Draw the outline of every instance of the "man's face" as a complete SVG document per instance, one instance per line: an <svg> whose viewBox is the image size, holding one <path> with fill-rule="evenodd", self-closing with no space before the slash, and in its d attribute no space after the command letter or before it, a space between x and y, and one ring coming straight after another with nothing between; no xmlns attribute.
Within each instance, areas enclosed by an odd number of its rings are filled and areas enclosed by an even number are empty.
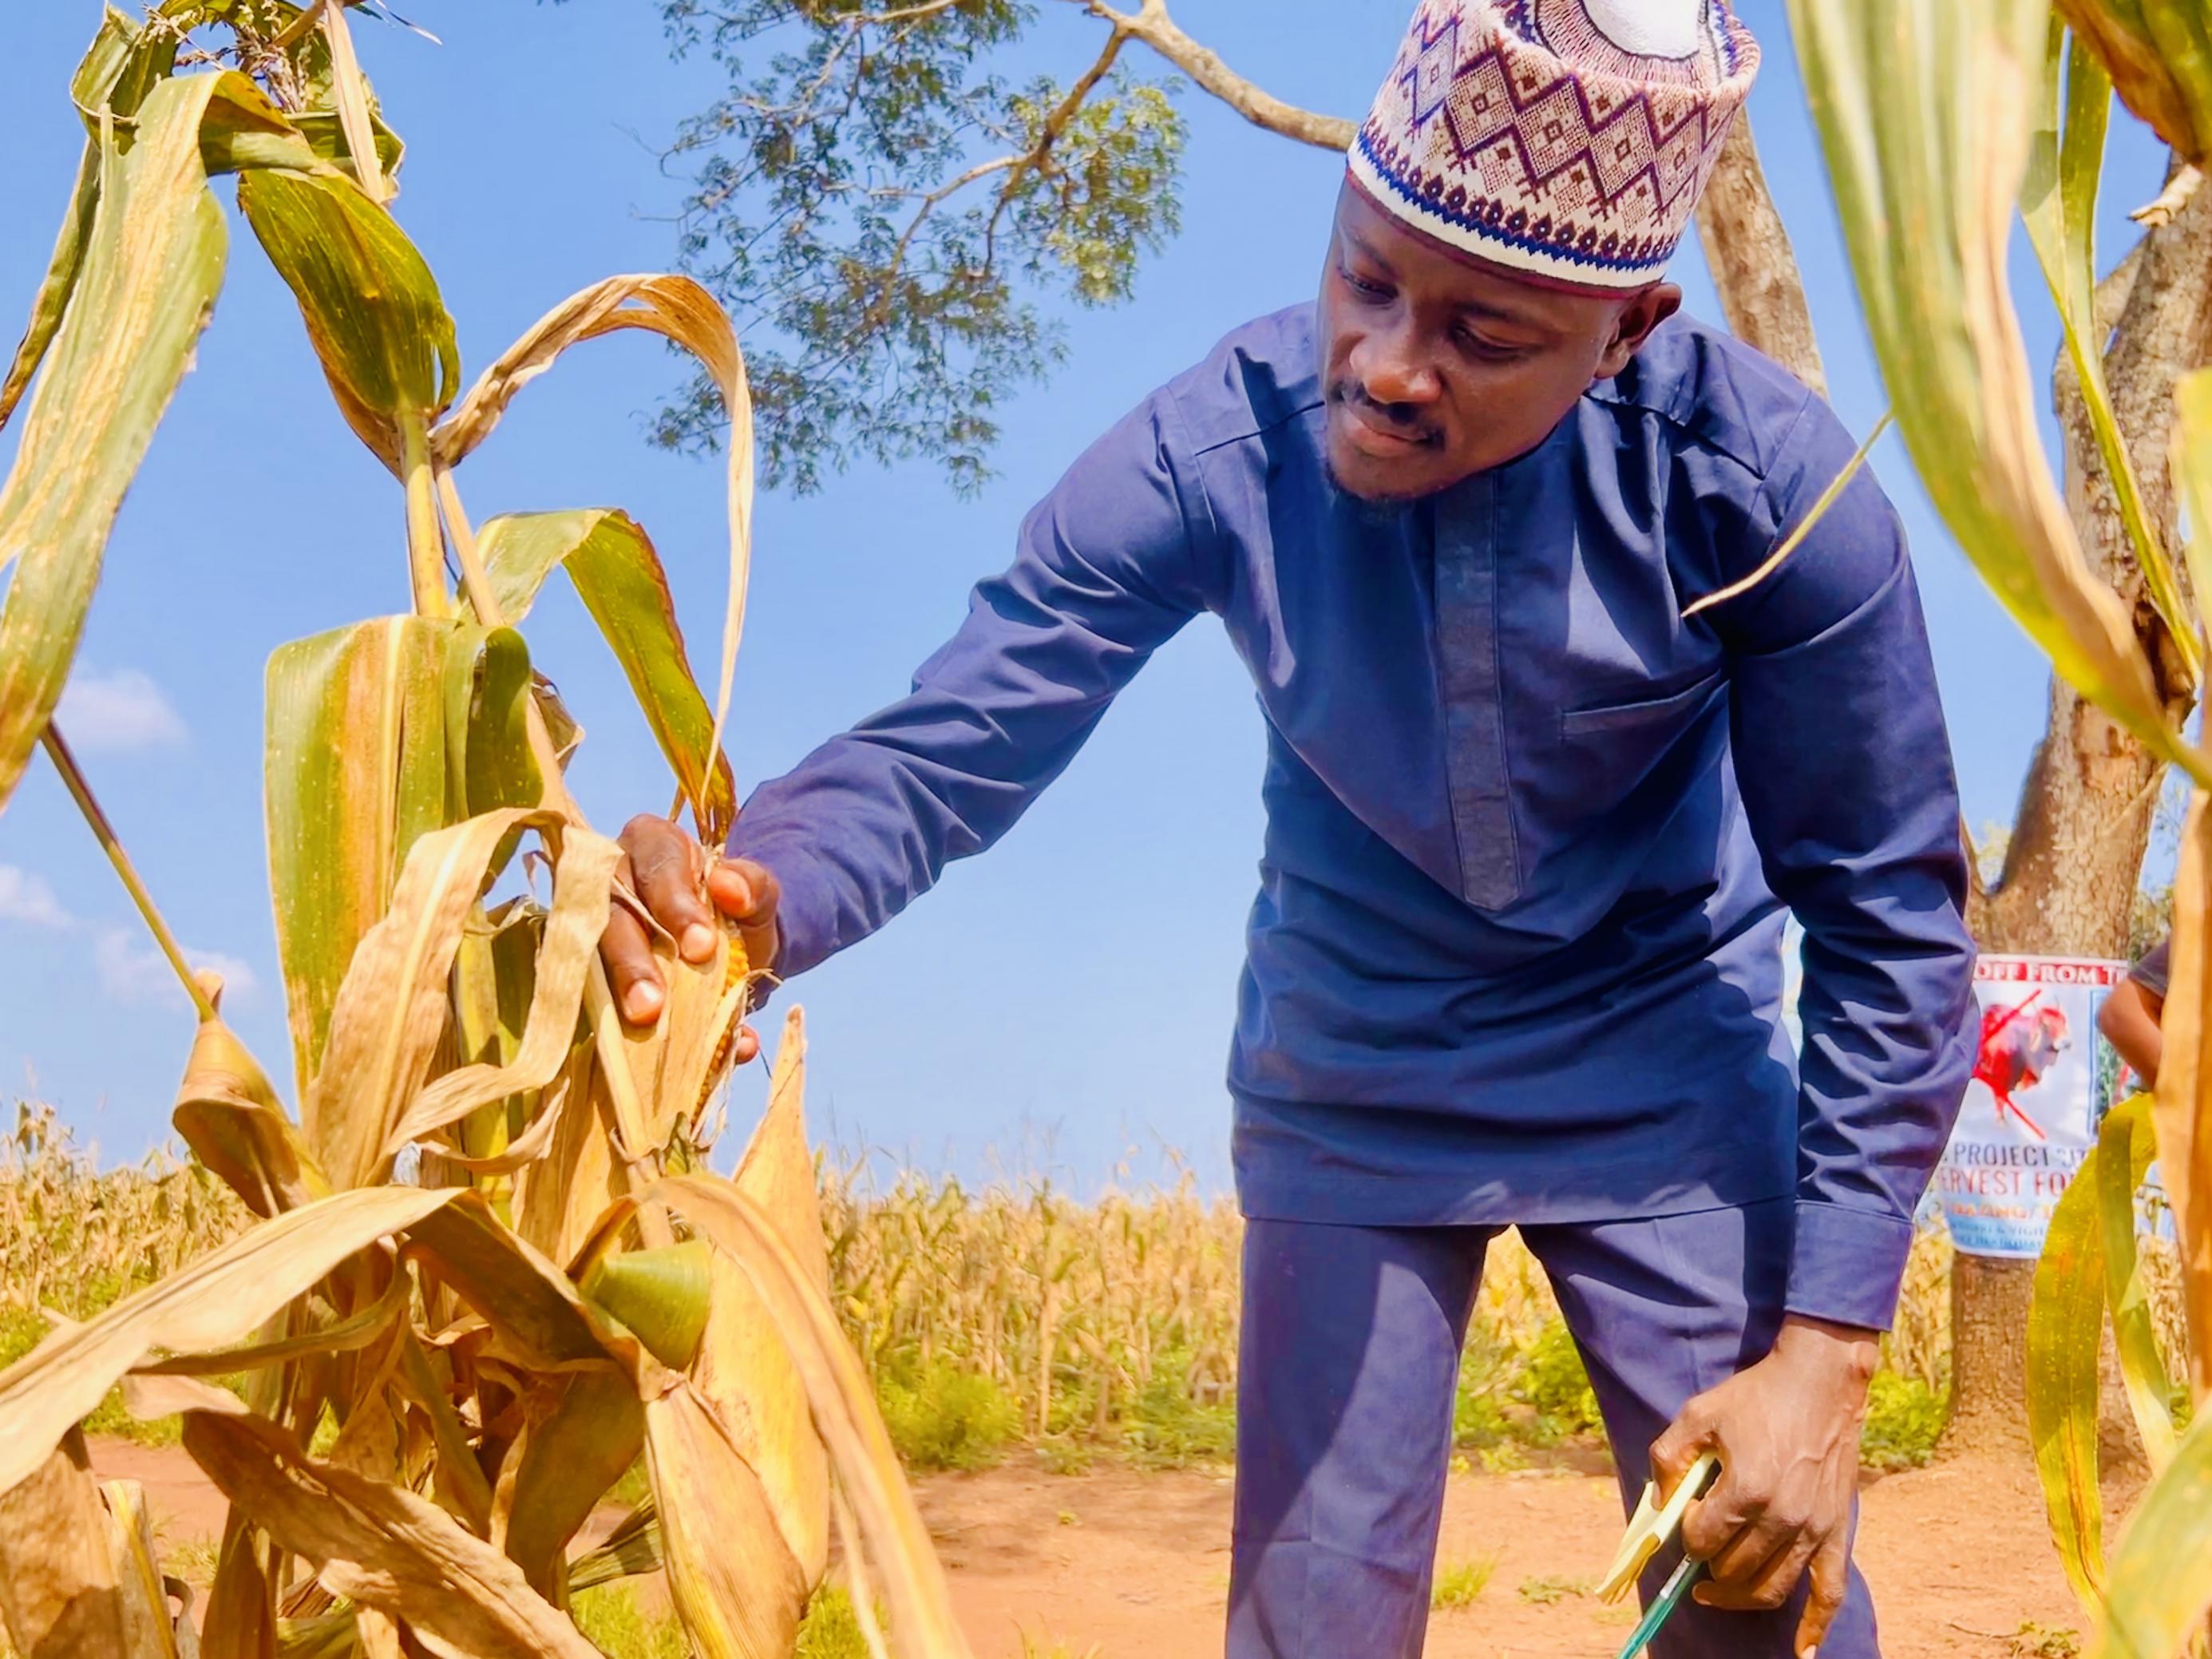
<svg viewBox="0 0 2212 1659"><path fill-rule="evenodd" d="M1649 334L1680 305L1680 289L1662 283L1616 298L1563 294L1451 256L1403 226L1347 184L1340 194L1318 311L1328 407L1329 467L1340 487L1366 501L1403 501L1428 495L1525 453L1547 437L1593 381L1620 373Z"/></svg>

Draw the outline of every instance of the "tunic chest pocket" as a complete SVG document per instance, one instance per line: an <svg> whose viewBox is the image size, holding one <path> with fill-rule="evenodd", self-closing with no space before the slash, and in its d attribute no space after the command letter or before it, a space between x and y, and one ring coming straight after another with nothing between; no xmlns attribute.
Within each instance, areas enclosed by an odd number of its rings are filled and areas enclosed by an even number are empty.
<svg viewBox="0 0 2212 1659"><path fill-rule="evenodd" d="M1626 798L1656 768L1726 687L1726 674L1717 668L1687 684L1655 697L1563 710L1559 718L1560 775L1554 802L1577 817L1605 812Z"/></svg>

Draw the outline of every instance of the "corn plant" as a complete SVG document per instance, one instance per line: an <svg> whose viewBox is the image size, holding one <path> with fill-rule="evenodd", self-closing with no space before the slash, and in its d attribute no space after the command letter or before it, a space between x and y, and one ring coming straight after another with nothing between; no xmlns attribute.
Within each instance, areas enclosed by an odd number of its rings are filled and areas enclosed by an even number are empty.
<svg viewBox="0 0 2212 1659"><path fill-rule="evenodd" d="M70 90L88 131L79 185L0 403L22 426L0 513L0 805L43 746L194 1000L199 1018L173 1119L199 1166L227 1183L254 1221L229 1243L50 1337L0 1377L0 1620L17 1655L593 1655L567 1610L575 1590L662 1565L691 1647L709 1659L786 1656L838 1532L859 1608L873 1608L872 1565L902 1651L963 1656L939 1571L854 1353L838 1332L802 1111L804 1036L795 1010L786 1023L766 1112L732 1180L709 1171L710 1114L756 975L732 934L699 967L662 951L671 996L652 1030L623 1024L596 952L618 884L618 848L585 823L562 780L578 733L515 629L556 568L574 584L623 666L703 838L727 830L735 793L721 744L745 592L753 478L744 365L726 317L696 284L667 276L613 277L559 304L463 392L455 330L428 264L389 210L402 153L358 70L343 3L167 0L140 23L110 9ZM192 975L52 719L124 493L192 355L223 276L230 223L211 186L219 179L293 296L345 422L393 474L413 608L278 648L266 679L266 825L298 1112L222 1018L219 981ZM660 335L696 356L727 407L731 585L716 696L696 681L653 544L633 520L609 509L520 514L471 526L456 477L521 389L580 342L630 329ZM185 1446L232 1504L203 1619L179 1615L133 1491L92 1480L79 1423L118 1382L135 1413L182 1415ZM642 1453L653 1494L599 1549L576 1547L584 1521Z"/></svg>
<svg viewBox="0 0 2212 1659"><path fill-rule="evenodd" d="M2212 592L2212 382L2203 371L2180 385L2172 469L2195 531L2179 570L2148 516L2104 384L2093 228L2114 92L2189 164L2153 211L2172 211L2212 143L2212 22L2201 0L2062 0L2054 16L2049 0L1790 0L1791 20L1849 246L1858 292L1905 441L1938 510L1996 596L2069 681L2186 775L2193 788L2176 891L2174 965L2156 1096L2116 1109L2052 1224L2031 1311L2029 1415L2055 1540L2105 1655L2161 1659L2200 1644L2212 1592L2212 975L2205 960L2212 917L2212 756L2178 729L2122 599L2090 569L2041 448L2006 258L2015 209L2047 280L2146 591L2197 679L2205 657L2203 598ZM2107 1316L2155 1479L2108 1560L2097 1470L2099 1348ZM2185 1428L2159 1342L2136 1223L2137 1190L2155 1156L2179 1243L2190 1419Z"/></svg>

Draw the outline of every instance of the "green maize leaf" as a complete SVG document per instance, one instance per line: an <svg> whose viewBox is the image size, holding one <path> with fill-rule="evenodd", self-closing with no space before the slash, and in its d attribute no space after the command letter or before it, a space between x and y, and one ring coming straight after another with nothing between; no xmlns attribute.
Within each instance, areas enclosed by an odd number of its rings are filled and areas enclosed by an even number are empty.
<svg viewBox="0 0 2212 1659"><path fill-rule="evenodd" d="M447 821L445 669L453 625L404 616L362 623L280 647L270 659L266 679L265 803L270 879L297 1075L303 1097L320 1066L332 1010L356 945L383 915L401 864L416 838Z"/></svg>
<svg viewBox="0 0 2212 1659"><path fill-rule="evenodd" d="M638 1250L602 1258L582 1286L586 1298L628 1328L655 1358L676 1370L690 1365L708 1322L712 1246L696 1240L660 1248Z"/></svg>
<svg viewBox="0 0 2212 1659"><path fill-rule="evenodd" d="M532 806L541 799L544 789L530 751L526 723L527 697L533 681L528 652L521 635L509 627L483 630L465 628L453 630L446 658L446 752L448 773L448 811L453 821L501 808Z"/></svg>
<svg viewBox="0 0 2212 1659"><path fill-rule="evenodd" d="M455 1030L465 1064L500 1066L512 1063L523 1043L534 993L537 955L544 938L544 913L518 899L467 925L456 958L453 977ZM462 1121L455 1134L463 1154L479 1161L499 1157L523 1131L538 1103L536 1091L516 1094L478 1109Z"/></svg>
<svg viewBox="0 0 2212 1659"><path fill-rule="evenodd" d="M693 674L663 565L643 529L618 510L595 509L502 516L486 522L479 534L479 550L507 623L520 624L554 568L564 568L617 657L708 844L720 845L735 817L734 784L727 757L715 747L714 713Z"/></svg>
<svg viewBox="0 0 2212 1659"><path fill-rule="evenodd" d="M2094 319L2095 259L2094 219L2112 102L2112 80L2078 36L2068 51L2066 32L2056 16L2051 20L2045 80L2044 125L2033 137L2021 206L2029 237L2057 307L2092 429L2148 593L2192 675L2202 673L2202 649L2160 533L2149 521L2133 464L2118 424L2104 368L2102 337ZM2064 65L2064 137L2059 131L2061 64Z"/></svg>
<svg viewBox="0 0 2212 1659"><path fill-rule="evenodd" d="M102 112L112 112L113 143L126 153L136 130L131 122L155 84L173 73L178 40L167 29L149 30L111 6L105 9L101 25L71 80L71 96L87 124L88 135L71 199L45 281L34 302L31 324L0 388L0 425L3 427L58 327L91 234L100 185Z"/></svg>
<svg viewBox="0 0 2212 1659"><path fill-rule="evenodd" d="M2036 1269L2026 1336L2027 1407L2030 1431L2055 1545L2072 1589L2093 1618L2100 1612L2106 1594L2102 1503L2099 1486L2100 1361L2106 1310L2105 1241L2098 1166L2107 1148L2101 1143L2086 1159L2055 1207ZM2147 1117L2146 1105L2137 1101L2119 1110Z"/></svg>
<svg viewBox="0 0 2212 1659"><path fill-rule="evenodd" d="M3 428L58 330L89 244L99 197L102 165L100 116L108 109L118 118L112 137L118 150L127 150L133 130L123 122L137 112L152 87L173 71L178 40L169 30L145 28L109 7L94 41L72 80L72 97L91 128L70 203L46 276L34 300L29 325L0 385L0 427Z"/></svg>
<svg viewBox="0 0 2212 1659"><path fill-rule="evenodd" d="M406 423L427 422L443 411L458 388L459 362L453 325L426 261L398 225L351 178L332 169L312 173L266 167L243 173L239 183L239 202L265 252L297 300L308 333L342 412L358 436L395 473L402 473L403 430Z"/></svg>
<svg viewBox="0 0 2212 1659"><path fill-rule="evenodd" d="M2199 369L2182 378L2175 386L2176 421L2172 437L2171 474L2185 507L2190 533L2184 552L2193 587L2199 595L2212 595L2212 369Z"/></svg>
<svg viewBox="0 0 2212 1659"><path fill-rule="evenodd" d="M456 1191L391 1186L339 1194L258 1224L224 1247L85 1322L57 1332L0 1376L0 1492L26 1477L125 1375L157 1351L178 1353L204 1352L235 1344L349 1257L386 1235L410 1228L459 1197Z"/></svg>
<svg viewBox="0 0 2212 1659"><path fill-rule="evenodd" d="M2212 762L2169 730L2160 693L2124 602L2088 568L2042 450L2030 375L2006 272L2010 204L2019 198L2047 41L2048 0L1789 0L1793 33L1838 199L1859 295L1899 428L1932 502L1999 599L2068 680L2165 757L2202 781L2212 777Z"/></svg>
<svg viewBox="0 0 2212 1659"><path fill-rule="evenodd" d="M2212 1411L2199 1411L2178 1447L2173 1462L2140 1498L2112 1563L2108 1600L2090 1652L2098 1659L2169 1659L2182 1653L2193 1635L2202 1635L2203 1616L2212 1603Z"/></svg>
<svg viewBox="0 0 2212 1659"><path fill-rule="evenodd" d="M2172 1462L2177 1435L2172 1408L2172 1389L2160 1348L2136 1239L2136 1196L2155 1156L2155 1134L2148 1096L2137 1096L2109 1113L2100 1128L2094 1176L2101 1225L2107 1306L2113 1323L2118 1358L2131 1409L2154 1474Z"/></svg>
<svg viewBox="0 0 2212 1659"><path fill-rule="evenodd" d="M316 158L354 176L354 165L336 111L295 112L289 118L306 139ZM371 118L380 161L386 176L396 174L404 161L404 143L384 121L380 114L372 112Z"/></svg>
<svg viewBox="0 0 2212 1659"><path fill-rule="evenodd" d="M2201 167L2212 156L2212 23L2201 0L2057 0L2057 11L2087 43L2106 67L2126 106L2187 161Z"/></svg>
<svg viewBox="0 0 2212 1659"><path fill-rule="evenodd" d="M227 234L200 158L199 131L218 103L251 120L269 106L245 77L229 74L164 81L146 100L128 156L111 136L102 144L100 198L78 279L26 417L14 465L0 490L0 569L17 564L0 616L0 807L9 799L64 686L114 520L161 417L188 366L222 279Z"/></svg>
<svg viewBox="0 0 2212 1659"><path fill-rule="evenodd" d="M635 1464L643 1447L643 1413L635 1383L629 1376L611 1370L580 1372L567 1379L557 1404L544 1420L532 1423L520 1444L512 1486L503 1480L500 1500L507 1516L502 1546L540 1595L562 1602L578 1588L564 1553L601 1498Z"/></svg>

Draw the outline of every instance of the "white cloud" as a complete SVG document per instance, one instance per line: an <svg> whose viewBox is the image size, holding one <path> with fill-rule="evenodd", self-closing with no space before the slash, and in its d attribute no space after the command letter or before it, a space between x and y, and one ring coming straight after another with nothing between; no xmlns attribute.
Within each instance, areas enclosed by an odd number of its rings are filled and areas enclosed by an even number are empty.
<svg viewBox="0 0 2212 1659"><path fill-rule="evenodd" d="M10 921L46 929L67 930L75 921L43 878L12 866L0 864L0 921Z"/></svg>
<svg viewBox="0 0 2212 1659"><path fill-rule="evenodd" d="M170 965L155 944L131 930L118 927L103 929L94 940L94 961L103 990L114 1001L132 1006L153 1005L184 999ZM197 950L188 945L183 948L188 962L195 968L210 969L222 975L228 1000L251 999L258 987L258 975L247 963L225 953Z"/></svg>
<svg viewBox="0 0 2212 1659"><path fill-rule="evenodd" d="M80 671L68 682L57 714L57 722L74 749L88 751L125 751L180 747L188 738L183 719L159 685L141 670L124 669L105 674Z"/></svg>

